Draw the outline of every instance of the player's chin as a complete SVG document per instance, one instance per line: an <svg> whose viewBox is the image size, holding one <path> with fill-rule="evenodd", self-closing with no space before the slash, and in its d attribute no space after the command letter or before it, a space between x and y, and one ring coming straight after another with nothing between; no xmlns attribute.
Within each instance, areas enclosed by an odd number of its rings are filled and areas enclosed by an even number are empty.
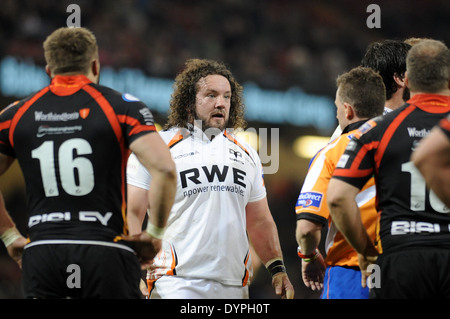
<svg viewBox="0 0 450 319"><path fill-rule="evenodd" d="M208 123L208 128L217 129L221 131L225 129L227 123L224 118L212 118Z"/></svg>

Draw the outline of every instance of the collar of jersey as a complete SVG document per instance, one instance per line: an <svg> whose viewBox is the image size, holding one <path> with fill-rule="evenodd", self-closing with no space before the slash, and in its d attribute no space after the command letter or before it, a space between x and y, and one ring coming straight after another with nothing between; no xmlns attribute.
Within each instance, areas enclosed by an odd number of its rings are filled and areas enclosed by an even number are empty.
<svg viewBox="0 0 450 319"><path fill-rule="evenodd" d="M211 141L208 137L203 130L196 126L189 123L188 126L188 130L191 136L196 139L200 140L206 143L210 143L216 139L219 135L223 135L224 131L220 131L222 132L219 134Z"/></svg>
<svg viewBox="0 0 450 319"><path fill-rule="evenodd" d="M450 111L450 97L448 96L437 94L415 94L407 103L414 105L423 110L433 113L442 113Z"/></svg>
<svg viewBox="0 0 450 319"><path fill-rule="evenodd" d="M67 76L61 75L57 75L53 77L53 78L50 84L50 91L59 96L64 96L71 95L78 91L84 86L93 82L84 75L73 75Z"/></svg>

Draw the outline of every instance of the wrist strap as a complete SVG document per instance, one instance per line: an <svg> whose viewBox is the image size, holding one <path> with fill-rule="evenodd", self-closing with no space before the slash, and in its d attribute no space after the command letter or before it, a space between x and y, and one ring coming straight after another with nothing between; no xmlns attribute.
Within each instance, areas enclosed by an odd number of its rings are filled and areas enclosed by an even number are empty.
<svg viewBox="0 0 450 319"><path fill-rule="evenodd" d="M15 240L21 237L21 235L19 231L18 231L16 227L12 227L8 229L0 236L0 238L6 247L10 246Z"/></svg>
<svg viewBox="0 0 450 319"><path fill-rule="evenodd" d="M146 231L149 235L153 237L158 239L162 239L164 235L166 228L161 228L154 225L149 221L148 220Z"/></svg>
<svg viewBox="0 0 450 319"><path fill-rule="evenodd" d="M306 262L310 262L316 259L317 259L320 254L320 251L316 248L314 252L310 254L306 255L301 253L300 247L298 247L297 252L298 256Z"/></svg>
<svg viewBox="0 0 450 319"><path fill-rule="evenodd" d="M286 272L286 268L282 259L280 258L275 258L277 259L268 260L270 261L266 263L266 267L272 277L277 274L281 272L287 273Z"/></svg>

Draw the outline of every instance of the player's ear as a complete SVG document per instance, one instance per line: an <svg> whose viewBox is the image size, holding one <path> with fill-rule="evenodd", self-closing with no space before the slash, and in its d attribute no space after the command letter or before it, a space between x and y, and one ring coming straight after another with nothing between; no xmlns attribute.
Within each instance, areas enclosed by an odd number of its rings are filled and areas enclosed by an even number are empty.
<svg viewBox="0 0 450 319"><path fill-rule="evenodd" d="M393 77L394 80L398 86L399 87L403 88L404 86L405 88L406 82L406 73L402 76L397 74L396 72Z"/></svg>
<svg viewBox="0 0 450 319"><path fill-rule="evenodd" d="M94 59L91 63L91 70L94 76L98 76L100 72L100 64L99 59Z"/></svg>
<svg viewBox="0 0 450 319"><path fill-rule="evenodd" d="M351 120L352 120L355 115L355 112L353 106L348 103L344 103L345 113L346 119Z"/></svg>
<svg viewBox="0 0 450 319"><path fill-rule="evenodd" d="M47 75L51 78L52 78L52 76L50 68L47 64L45 67L45 71Z"/></svg>
<svg viewBox="0 0 450 319"><path fill-rule="evenodd" d="M405 86L409 88L409 84L408 73L406 70L405 73L404 80Z"/></svg>

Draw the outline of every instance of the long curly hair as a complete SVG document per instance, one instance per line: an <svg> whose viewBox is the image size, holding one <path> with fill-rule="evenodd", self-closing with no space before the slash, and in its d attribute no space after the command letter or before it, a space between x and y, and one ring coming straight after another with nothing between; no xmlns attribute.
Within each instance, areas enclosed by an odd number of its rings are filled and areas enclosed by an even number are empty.
<svg viewBox="0 0 450 319"><path fill-rule="evenodd" d="M243 89L241 85L237 82L228 68L221 62L203 59L191 59L186 61L185 69L175 77L174 90L171 96L169 113L167 122L164 129L175 127L185 128L190 124L194 123L196 111L195 107L197 88L197 84L200 79L210 75L221 75L228 79L231 87L231 101L228 127L233 129L244 128L247 124L244 118Z"/></svg>

